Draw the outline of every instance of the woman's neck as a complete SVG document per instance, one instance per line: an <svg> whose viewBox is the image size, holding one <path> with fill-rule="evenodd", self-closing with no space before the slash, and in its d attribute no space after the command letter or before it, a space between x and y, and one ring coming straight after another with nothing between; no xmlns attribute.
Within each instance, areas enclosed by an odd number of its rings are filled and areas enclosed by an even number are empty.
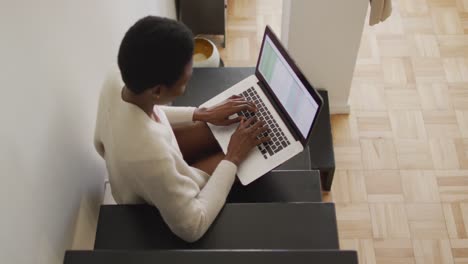
<svg viewBox="0 0 468 264"><path fill-rule="evenodd" d="M145 99L143 95L139 95L134 93L125 86L122 88L121 97L123 101L124 101L135 105L144 111L149 117L153 119L154 111L153 112L154 107L154 104Z"/></svg>

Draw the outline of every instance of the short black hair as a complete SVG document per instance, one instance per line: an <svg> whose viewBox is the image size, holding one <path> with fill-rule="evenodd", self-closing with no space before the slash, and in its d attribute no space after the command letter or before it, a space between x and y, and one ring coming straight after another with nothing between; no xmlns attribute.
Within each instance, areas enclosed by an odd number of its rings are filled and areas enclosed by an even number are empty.
<svg viewBox="0 0 468 264"><path fill-rule="evenodd" d="M154 16L146 16L135 23L126 33L120 45L118 56L118 65L124 82L128 89L138 94L159 84L164 85L171 86L181 77L186 65L192 58L194 46L192 32L183 24L174 20L166 18Z"/></svg>

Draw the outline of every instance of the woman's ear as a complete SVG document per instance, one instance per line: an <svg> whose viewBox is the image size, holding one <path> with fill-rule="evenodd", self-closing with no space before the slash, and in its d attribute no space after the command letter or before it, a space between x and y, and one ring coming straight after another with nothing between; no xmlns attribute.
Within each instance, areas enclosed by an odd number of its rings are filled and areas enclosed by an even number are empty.
<svg viewBox="0 0 468 264"><path fill-rule="evenodd" d="M161 85L158 85L154 86L154 87L150 89L152 99L154 100L152 101L159 101L161 96L162 89Z"/></svg>

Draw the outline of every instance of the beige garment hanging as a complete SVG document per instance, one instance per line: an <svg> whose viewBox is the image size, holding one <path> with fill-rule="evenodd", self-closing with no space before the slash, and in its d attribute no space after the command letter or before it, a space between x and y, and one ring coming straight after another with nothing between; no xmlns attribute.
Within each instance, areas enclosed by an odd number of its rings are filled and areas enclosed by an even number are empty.
<svg viewBox="0 0 468 264"><path fill-rule="evenodd" d="M369 23L371 26L379 23L382 22L390 16L392 12L392 4L391 0L370 0L371 11L370 14Z"/></svg>

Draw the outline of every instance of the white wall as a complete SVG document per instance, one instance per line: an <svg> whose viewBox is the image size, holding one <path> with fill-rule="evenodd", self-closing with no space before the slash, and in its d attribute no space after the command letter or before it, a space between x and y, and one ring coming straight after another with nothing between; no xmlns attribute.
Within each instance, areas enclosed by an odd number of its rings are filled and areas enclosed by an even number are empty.
<svg viewBox="0 0 468 264"><path fill-rule="evenodd" d="M116 53L123 34L136 19L148 14L154 14L175 17L174 3L170 0L140 0L136 1L116 0L30 0L0 0L0 208L0 263L62 263L64 250L71 247L74 229L78 236L73 243L79 247L83 241L90 241L86 234L93 231L96 223L98 204L102 200L103 182L106 173L104 164L94 151L92 142L98 94L106 71L116 64Z"/></svg>
<svg viewBox="0 0 468 264"><path fill-rule="evenodd" d="M317 88L323 88L329 91L331 113L345 113L349 112L348 97L364 24L368 6L370 0L284 0L283 7L282 41L286 44L291 54L310 82Z"/></svg>

